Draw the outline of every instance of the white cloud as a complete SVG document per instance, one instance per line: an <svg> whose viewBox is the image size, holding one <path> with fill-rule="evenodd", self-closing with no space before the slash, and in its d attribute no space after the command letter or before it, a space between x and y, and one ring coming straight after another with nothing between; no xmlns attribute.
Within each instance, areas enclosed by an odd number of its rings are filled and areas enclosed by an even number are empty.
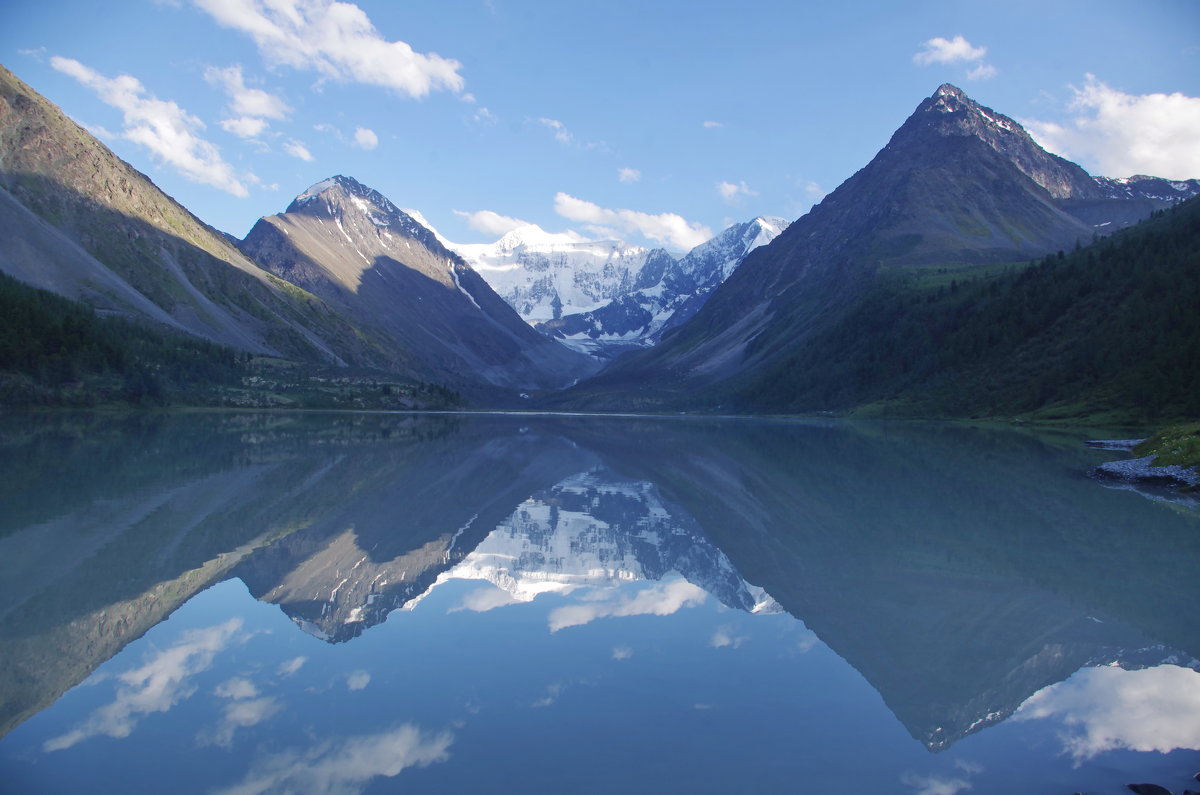
<svg viewBox="0 0 1200 795"><path fill-rule="evenodd" d="M242 138L255 138L262 134L268 126L268 122L262 118L244 117L232 119L227 119L220 122L221 127L232 134Z"/></svg>
<svg viewBox="0 0 1200 795"><path fill-rule="evenodd" d="M209 66L205 72L205 79L211 84L222 88L230 98L230 112L239 116L281 120L285 119L292 110L283 100L261 89L248 88L245 83L241 65L234 65L223 69Z"/></svg>
<svg viewBox="0 0 1200 795"><path fill-rule="evenodd" d="M375 132L367 128L361 127L356 127L354 135L354 139L355 145L365 150L373 150L378 146L379 140Z"/></svg>
<svg viewBox="0 0 1200 795"><path fill-rule="evenodd" d="M559 192L555 198L555 212L571 221L639 233L647 238L685 249L690 249L710 239L713 232L706 226L689 222L677 214L671 213L651 214L625 209L615 210L603 208L593 203Z"/></svg>
<svg viewBox="0 0 1200 795"><path fill-rule="evenodd" d="M1178 666L1165 665L1136 671L1127 671L1117 667L1087 668L1067 680L1050 686L1034 694L1015 713L1014 720L1059 719L1065 727L1060 736L1065 751L1078 762L1115 749L1167 753L1178 748L1200 748L1200 673Z"/></svg>
<svg viewBox="0 0 1200 795"><path fill-rule="evenodd" d="M119 675L120 686L113 701L93 711L80 725L63 735L49 739L43 745L43 750L47 752L69 748L81 741L100 734L119 739L129 736L144 715L166 711L195 692L190 680L210 667L214 657L231 643L242 638L240 619L231 619L221 625L184 632L176 644L155 654L143 665Z"/></svg>
<svg viewBox="0 0 1200 795"><path fill-rule="evenodd" d="M405 724L395 729L377 734L352 737L337 742L325 741L305 751L289 750L259 757L254 766L241 782L220 791L223 795L256 795L267 792L290 792L317 795L348 795L362 791L372 779L381 776L392 778L410 767L423 767L450 759L448 750L455 736L447 730L439 733L426 732L411 724Z"/></svg>
<svg viewBox="0 0 1200 795"><path fill-rule="evenodd" d="M707 120L702 123L703 127L707 129L712 129L721 128L725 126L725 124L721 122L709 120Z"/></svg>
<svg viewBox="0 0 1200 795"><path fill-rule="evenodd" d="M715 648L721 648L730 647L735 649L740 647L747 638L735 635L732 626L728 625L724 625L717 629L710 640L710 645Z"/></svg>
<svg viewBox="0 0 1200 795"><path fill-rule="evenodd" d="M552 131L556 140L564 144L569 144L573 143L575 139L562 122L554 119L546 118L540 118L536 121Z"/></svg>
<svg viewBox="0 0 1200 795"><path fill-rule="evenodd" d="M600 225L588 224L584 228L598 240L619 240L621 237L621 233L610 227ZM587 240L581 235L579 235L580 240Z"/></svg>
<svg viewBox="0 0 1200 795"><path fill-rule="evenodd" d="M949 40L941 37L932 38L922 43L923 49L913 56L914 63L925 66L936 63L943 64L949 64L961 62L972 62L980 60L985 56L987 51L987 47L975 47L960 34Z"/></svg>
<svg viewBox="0 0 1200 795"><path fill-rule="evenodd" d="M531 708L542 708L550 706L554 704L565 688L564 684L558 683L553 683L547 687L544 695L540 698L531 704Z"/></svg>
<svg viewBox="0 0 1200 795"><path fill-rule="evenodd" d="M552 633L567 627L584 625L603 617L621 617L639 615L670 615L685 607L694 607L703 603L707 595L704 590L684 580L680 579L664 584L657 584L639 591L631 598L626 596L557 608L549 614L549 627Z"/></svg>
<svg viewBox="0 0 1200 795"><path fill-rule="evenodd" d="M454 209L454 213L466 219L469 226L476 231L495 236L500 237L517 228L530 225L529 222L520 219L504 216L489 210L482 210L474 212L465 212ZM464 607L467 600L464 599Z"/></svg>
<svg viewBox="0 0 1200 795"><path fill-rule="evenodd" d="M618 168L618 180L622 183L634 183L640 180L641 176L640 170L631 168Z"/></svg>
<svg viewBox="0 0 1200 795"><path fill-rule="evenodd" d="M281 676L289 676L295 673L306 663L307 659L305 656L299 656L281 663L276 673Z"/></svg>
<svg viewBox="0 0 1200 795"><path fill-rule="evenodd" d="M520 601L502 589L489 585L471 591L464 596L459 606L451 608L448 612L458 612L462 610L468 610L474 612L486 612L501 607L518 603ZM457 213L466 217L467 213Z"/></svg>
<svg viewBox="0 0 1200 795"><path fill-rule="evenodd" d="M155 157L176 170L187 179L212 186L236 196L243 197L249 195L245 184L237 178L235 168L222 158L217 147L196 133L205 127L200 120L185 111L174 102L160 100L149 94L139 80L129 75L108 78L75 60L56 56L50 60L53 68L73 78L96 93L103 102L122 111L124 118L124 128L121 137L144 147Z"/></svg>
<svg viewBox="0 0 1200 795"><path fill-rule="evenodd" d="M1174 179L1200 178L1200 97L1191 97L1181 93L1132 95L1112 88L1089 73L1083 88L1070 86L1074 95L1067 109L1077 114L1065 124L1032 120L1021 120L1029 131L1045 148L1081 163L1094 173L1116 177L1146 174Z"/></svg>
<svg viewBox="0 0 1200 795"><path fill-rule="evenodd" d="M312 162L314 158L310 151L301 143L293 139L290 139L283 144L284 151L291 156L306 162Z"/></svg>
<svg viewBox="0 0 1200 795"><path fill-rule="evenodd" d="M961 777L940 777L935 775L925 776L910 773L903 776L901 781L906 785L913 788L915 795L954 795L972 788L971 782Z"/></svg>
<svg viewBox="0 0 1200 795"><path fill-rule="evenodd" d="M998 70L991 64L981 63L967 73L967 78L973 81L990 79L998 74Z"/></svg>
<svg viewBox="0 0 1200 795"><path fill-rule="evenodd" d="M363 670L356 670L347 677L347 688L351 691L356 691L363 690L369 684L371 677L367 671Z"/></svg>
<svg viewBox="0 0 1200 795"><path fill-rule="evenodd" d="M629 659L633 656L634 652L632 648L627 646L619 646L613 648L611 657L615 660L624 660Z"/></svg>
<svg viewBox="0 0 1200 795"><path fill-rule="evenodd" d="M473 119L477 122L484 124L493 124L498 121L497 117L487 107L479 106L473 115Z"/></svg>
<svg viewBox="0 0 1200 795"><path fill-rule="evenodd" d="M746 196L754 196L758 193L750 189L746 182L732 183L723 181L716 184L717 190L719 194L726 203L733 205L740 204L741 197Z"/></svg>
<svg viewBox="0 0 1200 795"><path fill-rule="evenodd" d="M237 700L255 698L258 694L258 690L249 680L239 677L235 677L221 683L214 691L217 696Z"/></svg>
<svg viewBox="0 0 1200 795"><path fill-rule="evenodd" d="M389 41L380 34L364 11L352 3L332 0L194 0L195 4L222 25L250 36L267 62L273 65L314 71L327 78L389 88L416 99L436 90L461 91L464 85L459 62L433 53L421 54L403 41Z"/></svg>
<svg viewBox="0 0 1200 795"><path fill-rule="evenodd" d="M249 699L239 699L223 707L221 720L215 729L208 733L201 733L197 739L202 744L211 744L226 748L231 746L236 731L240 728L246 728L264 722L282 710L283 706L278 700L272 697Z"/></svg>

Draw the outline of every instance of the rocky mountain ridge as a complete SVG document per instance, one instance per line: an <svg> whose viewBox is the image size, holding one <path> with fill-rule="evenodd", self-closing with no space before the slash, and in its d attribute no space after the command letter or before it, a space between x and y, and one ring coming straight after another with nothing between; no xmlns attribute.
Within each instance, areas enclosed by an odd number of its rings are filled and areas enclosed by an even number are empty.
<svg viewBox="0 0 1200 795"><path fill-rule="evenodd" d="M435 234L377 192L348 177L335 176L313 185L294 200L284 213L260 219L239 246L266 270L317 295L336 308L387 337L402 341L413 358L412 366L427 377L457 385L478 382L511 389L545 389L563 386L595 369L589 360L534 332L506 305L462 258L444 247Z"/></svg>
<svg viewBox="0 0 1200 795"><path fill-rule="evenodd" d="M874 158L773 241L751 253L690 322L683 324L652 349L631 354L557 403L576 407L629 409L684 405L697 408L720 406L745 381L787 359L814 337L846 318L888 274L942 268L964 269L1006 263L1021 263L1082 244L1143 219L1169 204L1132 191L1110 199L1112 184L1097 182L1078 166L1043 150L1017 122L970 99L958 88L946 84L921 103ZM1180 182L1180 196L1193 186Z"/></svg>
<svg viewBox="0 0 1200 795"><path fill-rule="evenodd" d="M748 222L735 224L678 259L664 259L654 283L631 291L591 311L567 315L535 324L538 329L574 348L606 360L629 349L650 347L658 342L666 331L681 324L697 312L714 290L729 277L750 251L768 243L789 225L785 219L770 217L758 217Z"/></svg>

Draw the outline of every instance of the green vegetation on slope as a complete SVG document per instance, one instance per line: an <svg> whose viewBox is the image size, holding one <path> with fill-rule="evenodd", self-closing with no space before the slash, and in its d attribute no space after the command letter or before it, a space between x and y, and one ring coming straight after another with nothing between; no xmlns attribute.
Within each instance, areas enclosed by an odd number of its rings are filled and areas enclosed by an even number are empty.
<svg viewBox="0 0 1200 795"><path fill-rule="evenodd" d="M409 381L372 371L347 371L252 358L247 354L185 334L148 326L125 318L99 315L86 305L29 286L0 273L0 406L41 406L166 405L334 408L449 408L461 402L457 393L440 386Z"/></svg>
<svg viewBox="0 0 1200 795"><path fill-rule="evenodd" d="M1133 452L1138 456L1155 455L1154 466L1176 465L1197 468L1200 472L1200 422L1171 426L1161 430L1135 447Z"/></svg>
<svg viewBox="0 0 1200 795"><path fill-rule="evenodd" d="M940 270L913 277L911 270L880 271L872 292L825 332L813 337L802 349L736 390L736 403L741 410L774 412L843 411L904 416L1013 417L1141 422L1200 416L1200 244L1200 201L1190 200L1136 227L1070 254L1059 253L1019 268L957 271L946 285Z"/></svg>

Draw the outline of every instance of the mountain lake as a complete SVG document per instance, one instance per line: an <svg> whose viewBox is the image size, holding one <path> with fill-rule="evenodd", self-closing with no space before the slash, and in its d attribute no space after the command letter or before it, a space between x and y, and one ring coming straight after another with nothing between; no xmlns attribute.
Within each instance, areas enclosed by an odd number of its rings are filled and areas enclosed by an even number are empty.
<svg viewBox="0 0 1200 795"><path fill-rule="evenodd" d="M444 414L198 413L3 415L0 426L0 791L17 793L467 793L1009 793L1123 793L1131 782L1200 790L1200 513L1194 500L1098 482L1089 470L1124 454L1084 447L1085 431L850 421Z"/></svg>

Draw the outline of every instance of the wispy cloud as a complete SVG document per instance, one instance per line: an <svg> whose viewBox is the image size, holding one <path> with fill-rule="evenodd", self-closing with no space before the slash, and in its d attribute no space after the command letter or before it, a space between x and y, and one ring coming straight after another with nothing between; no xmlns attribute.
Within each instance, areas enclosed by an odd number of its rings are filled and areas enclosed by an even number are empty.
<svg viewBox="0 0 1200 795"><path fill-rule="evenodd" d="M554 119L542 117L537 120L541 125L552 131L555 139L561 143L566 144L574 144L575 138L561 121Z"/></svg>
<svg viewBox="0 0 1200 795"><path fill-rule="evenodd" d="M972 62L980 60L987 55L987 47L975 47L960 34L951 39L940 37L934 37L922 43L922 49L913 56L914 63L924 66L934 64L949 64L961 62Z"/></svg>
<svg viewBox="0 0 1200 795"><path fill-rule="evenodd" d="M998 71L994 66L985 63L981 63L967 73L967 79L974 81L989 79L997 75Z"/></svg>
<svg viewBox="0 0 1200 795"><path fill-rule="evenodd" d="M454 736L450 731L429 732L411 724L405 724L386 732L351 737L338 741L321 742L306 750L291 749L259 757L242 781L218 792L224 795L257 795L268 792L288 792L348 795L362 791L372 779L379 777L393 778L406 769L447 761Z"/></svg>
<svg viewBox="0 0 1200 795"><path fill-rule="evenodd" d="M326 78L388 88L416 99L438 90L461 91L464 85L459 62L433 53L421 54L403 41L390 41L377 30L366 13L355 4L333 0L194 0L195 4L223 26L246 34L254 41L265 60L272 65L313 71Z"/></svg>
<svg viewBox="0 0 1200 795"><path fill-rule="evenodd" d="M351 691L357 691L365 689L371 679L369 672L362 670L357 670L348 675L347 680L347 688Z"/></svg>
<svg viewBox="0 0 1200 795"><path fill-rule="evenodd" d="M365 150L373 150L378 147L379 140L377 135L373 130L359 126L355 128L354 139L355 145Z"/></svg>
<svg viewBox="0 0 1200 795"><path fill-rule="evenodd" d="M299 671L302 666L306 663L308 657L302 656L298 656L281 663L276 673L281 676L290 676Z"/></svg>
<svg viewBox="0 0 1200 795"><path fill-rule="evenodd" d="M631 168L618 168L618 180L622 183L630 184L638 182L641 178L641 174L640 170Z"/></svg>
<svg viewBox="0 0 1200 795"><path fill-rule="evenodd" d="M293 139L290 139L284 142L283 147L284 151L291 156L306 162L311 162L315 159L308 148L300 142Z"/></svg>
<svg viewBox="0 0 1200 795"><path fill-rule="evenodd" d="M190 180L211 186L239 197L248 196L246 185L237 177L234 167L223 159L218 148L198 134L204 127L202 122L172 101L160 100L148 92L139 80L129 75L109 78L73 59L55 56L51 60L51 66L94 91L103 102L122 111L125 120L121 137L146 148L156 158Z"/></svg>
<svg viewBox="0 0 1200 795"><path fill-rule="evenodd" d="M219 125L228 132L242 138L252 139L261 136L267 129L269 124L265 119L250 117L241 117L222 120Z"/></svg>
<svg viewBox="0 0 1200 795"><path fill-rule="evenodd" d="M184 632L176 644L155 654L141 666L118 675L119 685L113 701L95 710L78 726L65 734L47 740L42 747L47 752L66 749L86 739L100 735L116 738L128 737L144 716L156 712L165 712L195 692L191 679L211 666L215 655L242 637L240 619L231 619L221 625Z"/></svg>
<svg viewBox="0 0 1200 795"><path fill-rule="evenodd" d="M758 195L756 191L752 190L744 180L737 183L723 181L716 184L717 192L727 204L736 206L741 204L741 197Z"/></svg>
<svg viewBox="0 0 1200 795"><path fill-rule="evenodd" d="M232 701L222 708L222 718L214 730L201 733L197 739L202 744L211 744L227 748L231 746L235 734L239 728L246 728L264 722L282 710L283 706L275 697L259 697L259 691L249 680L242 678L233 678L222 683L214 691L217 696Z"/></svg>
<svg viewBox="0 0 1200 795"><path fill-rule="evenodd" d="M712 129L721 128L726 125L722 122L710 120L705 120L707 121L702 122L702 126L707 129Z"/></svg>
<svg viewBox="0 0 1200 795"><path fill-rule="evenodd" d="M1029 131L1045 148L1086 165L1093 173L1116 177L1146 174L1175 179L1200 178L1200 98L1177 93L1133 95L1113 88L1088 73L1083 87L1070 86L1073 96L1067 108L1074 116L1064 124L1034 120L1021 120Z"/></svg>
<svg viewBox="0 0 1200 795"><path fill-rule="evenodd" d="M707 595L701 588L681 579L666 583L653 585L640 591L632 597L623 596L613 599L600 600L557 608L549 614L549 626L552 633L564 628L583 625L604 617L619 617L639 615L670 615L685 607L694 607L703 603Z"/></svg>
<svg viewBox="0 0 1200 795"><path fill-rule="evenodd" d="M573 221L598 226L638 233L649 239L689 250L713 237L711 230L702 224L692 223L675 213L652 214L626 209L608 209L559 191L555 198L555 211L561 216Z"/></svg>
<svg viewBox="0 0 1200 795"><path fill-rule="evenodd" d="M285 119L292 110L282 99L261 89L246 86L242 66L236 64L227 68L208 67L205 72L205 79L211 84L222 89L230 98L229 110L233 115L278 120Z"/></svg>
<svg viewBox="0 0 1200 795"><path fill-rule="evenodd" d="M471 228L482 233L499 237L515 229L529 225L526 221L516 218L505 216L489 210L481 210L473 212L454 210L455 214L466 219ZM474 600L470 603L477 606L468 606L468 600L464 597L464 605L467 609L479 611L511 603L511 599L502 602L497 601L504 592L484 588L467 595Z"/></svg>
<svg viewBox="0 0 1200 795"><path fill-rule="evenodd" d="M725 625L718 628L714 633L710 640L710 645L714 648L738 648L748 639L744 636L740 636L735 633L731 625Z"/></svg>
<svg viewBox="0 0 1200 795"><path fill-rule="evenodd" d="M958 35L951 39L936 36L922 43L921 48L912 58L914 63L921 66L936 64L948 65L957 64L975 64L974 68L967 72L966 77L970 80L979 80L990 79L998 74L998 70L993 66L982 62L987 53L987 46L973 46L963 35Z"/></svg>

